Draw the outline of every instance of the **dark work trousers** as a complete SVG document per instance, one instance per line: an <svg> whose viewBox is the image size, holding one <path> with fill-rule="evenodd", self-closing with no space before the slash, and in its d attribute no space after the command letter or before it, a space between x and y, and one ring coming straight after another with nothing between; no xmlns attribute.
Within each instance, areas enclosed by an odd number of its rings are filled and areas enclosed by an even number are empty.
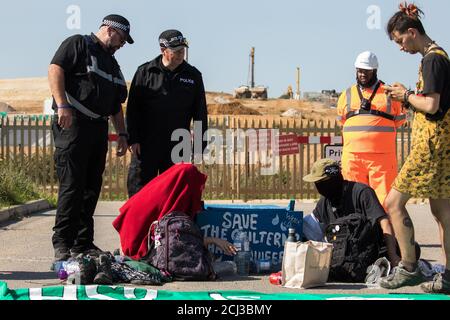
<svg viewBox="0 0 450 320"><path fill-rule="evenodd" d="M56 171L59 183L59 190L56 217L52 241L54 248L66 248L81 252L93 244L94 232L94 223L93 216L100 193L108 146L108 122L103 120L89 120L74 116L72 126L68 129L62 130L57 123L57 117L55 117L52 127L55 145L55 152L54 156Z"/></svg>
<svg viewBox="0 0 450 320"><path fill-rule="evenodd" d="M171 159L171 149L165 150L162 148L145 146L141 145L141 153L139 157L134 155L132 156L127 179L127 186L129 198L130 198L135 194L154 178L168 169L174 164Z"/></svg>

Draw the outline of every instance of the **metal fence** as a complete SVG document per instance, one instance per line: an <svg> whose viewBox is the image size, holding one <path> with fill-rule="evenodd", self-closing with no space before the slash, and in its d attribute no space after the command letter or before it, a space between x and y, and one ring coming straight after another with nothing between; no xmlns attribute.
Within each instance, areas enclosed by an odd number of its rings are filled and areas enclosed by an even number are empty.
<svg viewBox="0 0 450 320"><path fill-rule="evenodd" d="M262 140L262 131L274 129L278 130L280 135L294 134L303 137L337 137L341 135L341 127L336 123L288 119L277 117L226 116L220 117L209 116L209 129L214 129L213 135L217 143L219 136L223 143L215 145L213 161L206 159L197 164L200 170L209 176L204 193L204 199L284 199L288 198L309 199L318 197L313 185L303 182L302 177L308 173L313 163L324 156L324 143L300 143L296 152L286 155L275 155L272 149L261 149L257 148ZM54 146L51 131L51 116L10 116L0 118L0 160L3 165L12 165L21 168L43 189L52 194L56 194L58 188L53 158ZM110 141L103 181L101 198L107 200L122 200L127 198L126 184L130 153L120 158L115 156L116 142ZM410 123L408 122L397 131L397 150L399 169L410 150L411 132ZM258 139L252 137L253 128L256 132Z"/></svg>

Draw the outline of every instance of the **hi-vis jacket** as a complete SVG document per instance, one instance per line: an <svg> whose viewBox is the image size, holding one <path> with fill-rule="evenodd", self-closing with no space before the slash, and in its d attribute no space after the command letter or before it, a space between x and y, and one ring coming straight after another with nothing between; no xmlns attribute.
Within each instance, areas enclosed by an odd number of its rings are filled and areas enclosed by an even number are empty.
<svg viewBox="0 0 450 320"><path fill-rule="evenodd" d="M395 153L396 128L400 127L406 121L406 116L403 110L400 102L391 100L385 93L384 89L380 85L372 101L370 113L364 112L359 113L361 103L357 89L357 85L353 85L340 95L337 106L338 119L343 126L343 134L344 152L363 153ZM362 94L365 99L369 99L376 85L371 88L366 88L362 89Z"/></svg>

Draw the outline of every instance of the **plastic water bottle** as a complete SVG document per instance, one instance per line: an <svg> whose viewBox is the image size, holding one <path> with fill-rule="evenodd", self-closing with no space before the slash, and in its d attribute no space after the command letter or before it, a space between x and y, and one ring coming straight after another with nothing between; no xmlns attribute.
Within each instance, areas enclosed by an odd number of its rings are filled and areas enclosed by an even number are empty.
<svg viewBox="0 0 450 320"><path fill-rule="evenodd" d="M237 267L235 262L233 261L219 261L213 263L213 268L216 274L220 276L231 276L236 274L237 272Z"/></svg>
<svg viewBox="0 0 450 320"><path fill-rule="evenodd" d="M234 262L236 263L237 271L237 275L249 275L250 271L251 257L249 240L245 232L240 231L237 236L235 240L234 244L238 250L238 251L234 258Z"/></svg>
<svg viewBox="0 0 450 320"><path fill-rule="evenodd" d="M58 261L54 263L54 270L57 276L60 280L66 280L68 276L68 275L65 269L68 263L67 261Z"/></svg>
<svg viewBox="0 0 450 320"><path fill-rule="evenodd" d="M76 261L69 261L71 262L67 262L64 269L67 275L66 279L68 284L76 284L77 282L77 278L79 281L80 277L80 267L78 262Z"/></svg>

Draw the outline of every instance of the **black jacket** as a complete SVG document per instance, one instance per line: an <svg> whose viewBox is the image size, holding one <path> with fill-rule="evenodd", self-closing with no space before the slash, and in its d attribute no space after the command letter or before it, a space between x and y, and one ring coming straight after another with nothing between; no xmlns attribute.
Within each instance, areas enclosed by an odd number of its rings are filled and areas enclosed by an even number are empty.
<svg viewBox="0 0 450 320"><path fill-rule="evenodd" d="M129 134L129 144L139 143L144 146L158 147L164 151L169 151L176 143L170 142L173 131L179 128L190 130L191 120L202 122L202 132L207 131L207 110L205 92L201 73L194 67L184 62L172 72L162 66L162 55L138 67L131 85L126 113L127 130Z"/></svg>

